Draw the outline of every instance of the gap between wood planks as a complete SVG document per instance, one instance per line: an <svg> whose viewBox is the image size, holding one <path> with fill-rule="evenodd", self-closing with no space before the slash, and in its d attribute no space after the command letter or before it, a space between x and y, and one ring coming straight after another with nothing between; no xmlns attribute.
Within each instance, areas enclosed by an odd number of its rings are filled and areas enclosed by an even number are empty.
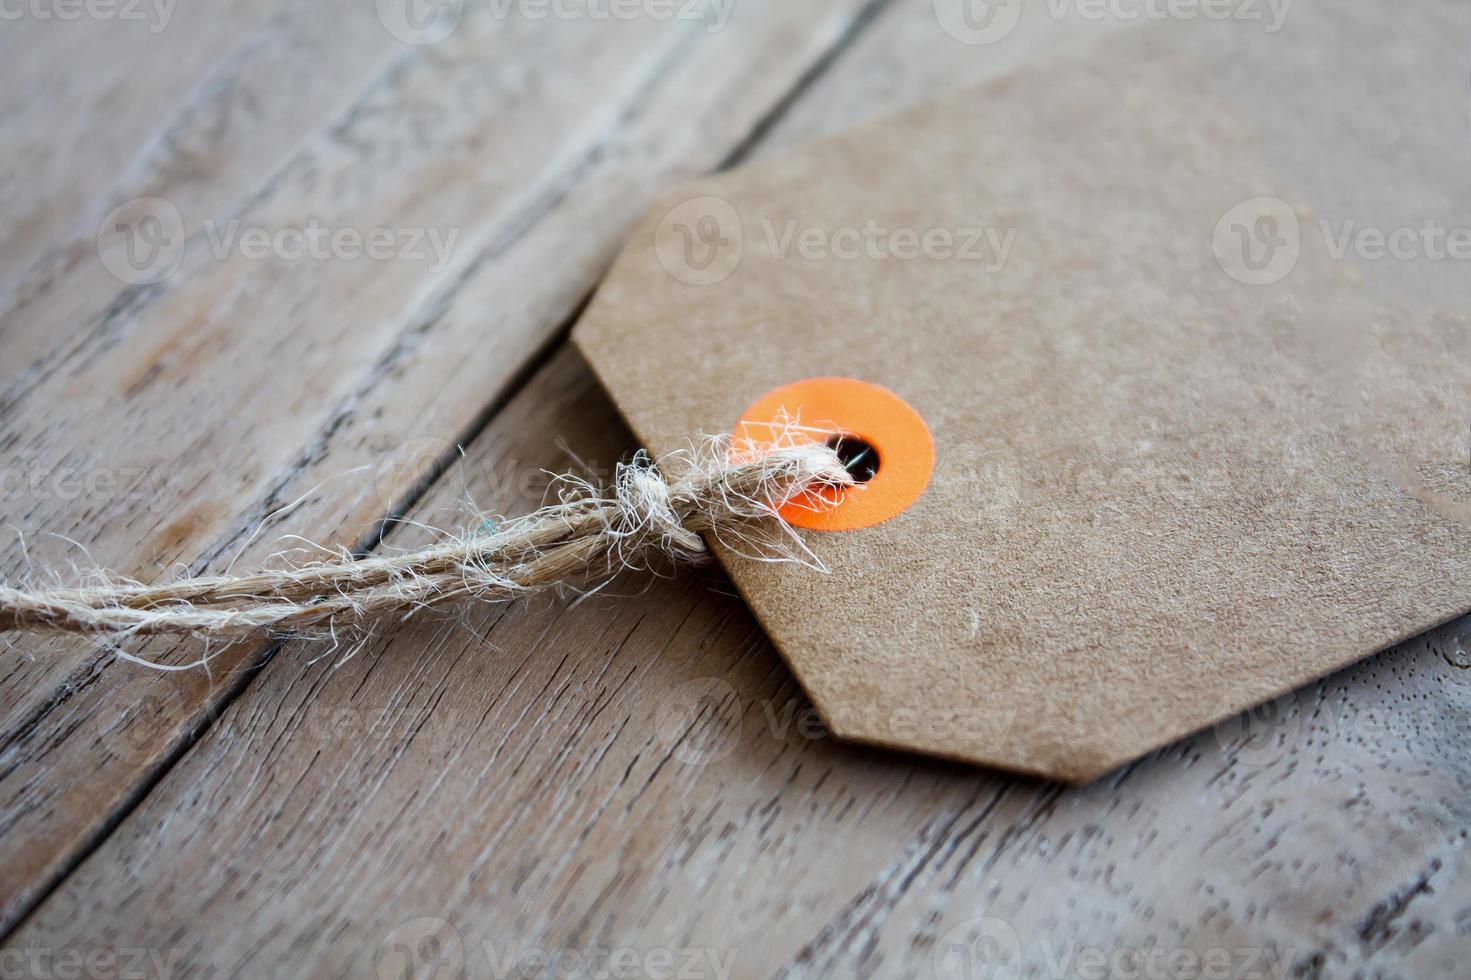
<svg viewBox="0 0 1471 980"><path fill-rule="evenodd" d="M81 864L103 844L221 716L290 639L285 637L272 641L241 662L217 698L203 702L198 715L148 769L144 770L116 799L113 805L46 880L39 883L0 923L0 942L22 927L31 916ZM455 447L433 460L422 478L350 549L362 556L380 547L386 533L450 470L459 455L458 447L474 442L495 417L561 349L597 287L587 291L570 314L513 373L496 397L479 410L455 441ZM756 150L795 103L845 54L894 0L867 0L826 50L811 62L785 94L767 109L748 133L722 158L714 173L736 166ZM127 305L154 287L143 287L126 297ZM200 556L200 561L215 558L221 549Z"/></svg>

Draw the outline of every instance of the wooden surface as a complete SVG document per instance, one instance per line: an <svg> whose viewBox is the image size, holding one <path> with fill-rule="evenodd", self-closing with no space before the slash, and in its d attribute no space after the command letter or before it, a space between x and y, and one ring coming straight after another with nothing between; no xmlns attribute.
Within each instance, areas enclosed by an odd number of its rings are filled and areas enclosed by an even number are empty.
<svg viewBox="0 0 1471 980"><path fill-rule="evenodd" d="M722 575L709 570L583 603L472 610L388 631L348 661L301 643L220 651L209 672L148 673L89 643L13 639L0 662L0 882L8 975L48 975L74 955L102 975L247 976L661 975L730 976L1464 976L1471 971L1469 621L1451 625L1076 791L833 743ZM163 31L124 21L20 19L0 25L8 108L0 117L7 173L0 197L0 446L7 477L0 518L25 536L6 550L0 575L99 564L142 577L263 560L291 533L324 543L373 546L385 515L453 524L467 494L487 509L526 510L539 500L538 468L567 469L574 454L605 475L631 442L564 333L649 195L675 178L781 148L851 121L1144 25L1032 17L1007 43L971 48L944 35L929 0L740 3L723 30L652 18L498 19L491 4L466 3L460 28L435 45L400 44L363 2L181 4ZM235 217L247 226L457 231L447 262L213 257L207 233ZM145 195L171 200L193 236L180 270L156 286L123 284L98 261L97 226L119 204ZM1466 15L1448 2L1383 38L1463 61ZM198 647L156 642L131 651L173 664L198 658ZM1293 29L1325 29L1325 10L1304 1ZM381 547L404 547L422 532L403 525Z"/></svg>

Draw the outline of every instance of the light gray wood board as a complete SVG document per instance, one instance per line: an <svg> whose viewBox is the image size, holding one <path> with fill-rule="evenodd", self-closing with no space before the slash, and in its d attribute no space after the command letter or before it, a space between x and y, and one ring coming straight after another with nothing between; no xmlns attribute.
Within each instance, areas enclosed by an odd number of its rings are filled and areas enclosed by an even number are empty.
<svg viewBox="0 0 1471 980"><path fill-rule="evenodd" d="M323 55L309 84L282 84L249 46L230 81L208 75L191 96L162 92L193 107L178 127L222 154L200 161L170 138L142 154L138 172L121 176L116 194L175 192L193 221L216 220L190 237L179 270L153 286L115 280L82 236L58 240L59 266L37 257L38 282L14 289L5 325L0 434L8 475L0 520L25 536L0 565L6 581L54 570L62 579L96 566L145 579L265 560L288 532L332 546L357 544L480 424L582 301L654 187L719 165L756 130L806 73L863 20L858 0L793 5L743 3L718 32L690 20L498 18L492 5L468 5L457 31L435 45L378 47L384 31L371 4L350 14L306 4L291 11L322 44L367 45L367 53ZM0 923L13 921L110 826L209 718L211 707L254 675L233 672L260 657L260 644L219 651L212 675L196 670L180 685L122 662L89 641L11 639L0 678ZM388 229L409 254L400 259L252 257L234 246L217 258L215 242L243 229L303 228L314 220L327 229ZM278 164L233 165L230 146L250 142L254 126L287 127L305 132ZM133 651L161 661L186 662L201 655L197 644L156 641ZM264 518L293 502L297 507L257 535ZM318 108L301 116L277 105L282 99Z"/></svg>

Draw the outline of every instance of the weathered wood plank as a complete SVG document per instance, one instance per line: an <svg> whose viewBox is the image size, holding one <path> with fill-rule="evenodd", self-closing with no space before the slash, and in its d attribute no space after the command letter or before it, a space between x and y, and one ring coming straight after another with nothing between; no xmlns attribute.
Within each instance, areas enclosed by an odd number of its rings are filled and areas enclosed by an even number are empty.
<svg viewBox="0 0 1471 980"><path fill-rule="evenodd" d="M113 16L39 19L26 13L6 23L3 75L10 89L34 94L0 117L0 142L9 163L0 181L0 284L7 296L0 324L7 341L6 375L27 366L40 349L59 343L113 300L120 286L94 258L101 219L119 203L141 196L165 197L178 207L190 233L258 187L290 158L306 138L337 115L362 89L368 76L402 53L403 46L384 30L368 7L346 0L278 5L220 0L184 4L152 1L116 5Z"/></svg>
<svg viewBox="0 0 1471 980"><path fill-rule="evenodd" d="M88 18L80 8L63 20L54 7L19 5L8 8L0 38L0 75L6 82L5 111L0 114L0 141L7 164L0 176L0 289L9 284L53 242L102 188L145 146L160 109L207 74L236 40L254 36L271 17L271 5L223 1L171 9L165 18L156 7L140 9L141 18Z"/></svg>
<svg viewBox="0 0 1471 980"><path fill-rule="evenodd" d="M1375 967L1387 976L1456 976L1471 904L1464 847L1471 807L1462 729L1471 700L1471 674L1447 663L1468 620L1159 754L1099 784L1073 790L832 743L749 615L714 574L624 587L625 597L512 609L476 608L407 626L342 664L308 663L314 648L292 643L141 805L14 938L49 950L146 947L174 960L180 974L269 975L298 969L320 975L415 975L399 951L435 936L449 964L481 976L509 963L537 973L542 951L595 974L615 948L647 968L667 952L700 975L985 976L984 939L1013 945L1027 976L1127 975L1135 955L1151 970L1180 970L1181 957L1208 955L1225 976L1332 976ZM549 433L601 468L631 443L577 357L563 353L495 420L416 518L452 524L463 485L486 507L529 508L537 497L504 478L513 467L568 465Z"/></svg>
<svg viewBox="0 0 1471 980"><path fill-rule="evenodd" d="M5 577L75 559L152 579L174 563L198 569L262 560L285 531L341 546L360 541L413 487L394 467L446 459L583 299L650 190L674 175L710 169L734 150L817 58L844 37L864 7L853 0L816 5L744 4L718 33L681 21L497 19L492 5L468 5L460 28L446 40L403 53L265 183L224 209L243 227L277 231L319 220L326 228L459 234L442 264L421 242L422 260L252 258L237 248L219 260L196 234L179 271L158 286L116 287L107 308L15 376L5 393L0 445L18 482L4 501L3 520L26 531L28 552L7 555ZM231 671L260 657L257 646L220 652L213 675L166 683L83 643L23 641L7 656L0 682L1 922L20 913L101 834L239 682ZM193 659L199 650L152 642L140 651L162 661ZM250 538L264 516L301 497L300 506L257 540ZM62 534L87 546L88 558L47 533Z"/></svg>

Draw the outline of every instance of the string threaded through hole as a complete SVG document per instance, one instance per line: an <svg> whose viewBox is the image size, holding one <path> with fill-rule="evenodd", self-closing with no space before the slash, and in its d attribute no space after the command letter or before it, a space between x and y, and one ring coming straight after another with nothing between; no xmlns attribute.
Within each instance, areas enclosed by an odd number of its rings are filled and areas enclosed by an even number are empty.
<svg viewBox="0 0 1471 980"><path fill-rule="evenodd" d="M847 471L858 484L866 483L872 480L877 474L881 465L881 458L877 448L861 437L852 434L840 433L827 438L825 445L834 450Z"/></svg>

